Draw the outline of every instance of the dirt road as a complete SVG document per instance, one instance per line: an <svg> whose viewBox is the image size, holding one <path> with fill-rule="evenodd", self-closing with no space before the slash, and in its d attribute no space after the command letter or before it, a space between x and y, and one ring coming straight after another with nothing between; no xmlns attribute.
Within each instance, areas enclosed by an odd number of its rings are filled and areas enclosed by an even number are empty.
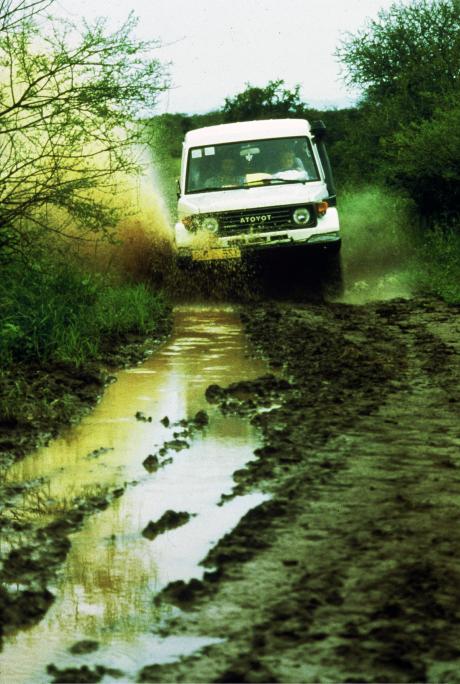
<svg viewBox="0 0 460 684"><path fill-rule="evenodd" d="M225 641L177 664L147 667L141 674L141 681L272 682L423 682L460 682L460 472L460 363L460 310L437 301L418 299L410 301L398 300L358 307L343 305L263 305L245 311L244 322L252 343L289 382L289 386L271 379L208 391L208 399L220 402L225 411L246 412L262 428L265 445L248 468L236 474L238 493L258 484L273 497L245 517L235 531L219 542L206 561L210 570L202 583L171 586L163 596L185 611L163 630L220 637ZM256 406L275 402L280 406L256 417Z"/></svg>
<svg viewBox="0 0 460 684"><path fill-rule="evenodd" d="M254 352L269 360L273 374L225 387L210 385L205 398L226 413L243 415L260 429L263 441L253 461L235 474L234 495L259 490L271 497L244 516L235 529L216 544L207 557L204 579L170 583L155 599L157 605L175 605L179 610L162 611L162 622L150 628L161 635L205 636L223 640L170 665L150 664L138 671L137 682L460 682L460 420L460 310L436 300L418 298L363 305L268 303L252 305L241 313ZM68 674L54 670L53 681L101 681L105 670Z"/></svg>

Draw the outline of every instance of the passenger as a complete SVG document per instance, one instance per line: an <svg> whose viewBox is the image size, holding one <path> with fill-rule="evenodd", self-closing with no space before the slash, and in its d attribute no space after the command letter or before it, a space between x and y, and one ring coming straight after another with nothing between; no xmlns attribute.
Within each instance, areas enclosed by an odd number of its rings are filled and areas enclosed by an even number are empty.
<svg viewBox="0 0 460 684"><path fill-rule="evenodd" d="M237 186L242 184L244 179L242 175L238 173L236 160L232 157L226 157L220 158L218 173L208 178L205 184L205 188L211 188L231 186Z"/></svg>
<svg viewBox="0 0 460 684"><path fill-rule="evenodd" d="M305 168L300 158L296 157L294 151L288 148L283 148L285 149L280 150L278 154L277 159L273 173L277 173L281 172L294 170L306 173Z"/></svg>

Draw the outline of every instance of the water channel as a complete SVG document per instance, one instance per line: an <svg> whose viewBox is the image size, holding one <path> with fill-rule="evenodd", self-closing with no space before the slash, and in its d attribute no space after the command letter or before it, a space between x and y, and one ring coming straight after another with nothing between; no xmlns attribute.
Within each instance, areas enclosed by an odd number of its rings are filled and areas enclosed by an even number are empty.
<svg viewBox="0 0 460 684"><path fill-rule="evenodd" d="M87 518L82 529L71 536L72 546L52 592L57 598L43 620L37 625L5 639L4 651L0 654L1 681L10 684L38 684L51 681L45 667L52 662L59 667L97 664L123 671L123 681L135 681L136 673L146 664L168 662L213 642L204 635L191 638L160 638L155 631L162 619L161 610L154 605L153 596L171 581L202 577L204 569L198 564L219 538L235 526L243 515L266 498L260 493L238 497L218 506L223 493L229 493L233 485L232 474L250 460L258 443L258 433L244 418L222 415L216 407L207 405L203 392L212 383L224 385L239 379L251 379L268 372L264 362L250 357L237 312L230 307L182 307L176 311L173 334L169 341L141 366L120 372L93 413L59 439L14 465L7 475L10 482L38 482L23 501L23 514L40 519L41 511L63 510L74 498L124 485L126 492L106 509ZM167 454L173 461L152 474L141 465L148 454L155 454L180 428L177 423L203 409L209 414L209 425L189 438L189 448ZM167 509L193 514L188 523L150 540L140 534L149 522L159 519ZM97 641L99 646L96 652L77 656L69 653L70 646L83 639ZM169 426L159 421L168 416ZM108 674L102 681L113 681Z"/></svg>

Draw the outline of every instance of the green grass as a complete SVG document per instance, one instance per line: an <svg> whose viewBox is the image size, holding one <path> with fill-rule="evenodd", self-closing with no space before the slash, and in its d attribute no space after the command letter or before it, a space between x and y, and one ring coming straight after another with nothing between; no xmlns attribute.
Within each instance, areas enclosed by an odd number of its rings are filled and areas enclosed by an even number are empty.
<svg viewBox="0 0 460 684"><path fill-rule="evenodd" d="M119 337L127 333L154 333L166 315L167 307L162 295L153 291L144 284L114 283L99 274L89 274L76 264L40 260L29 264L16 263L4 268L0 285L0 368L16 362L47 362L64 361L78 365L98 357L103 340L114 336Z"/></svg>
<svg viewBox="0 0 460 684"><path fill-rule="evenodd" d="M436 227L423 233L418 239L416 251L417 257L414 261L411 275L416 287L420 290L440 297L450 304L460 304L460 225L456 228L448 228Z"/></svg>
<svg viewBox="0 0 460 684"><path fill-rule="evenodd" d="M460 303L460 224L447 229L440 226L429 229L423 227L412 202L404 195L379 186L365 186L361 188L348 188L339 193L339 210L343 235L343 252L347 286L350 290L369 289L377 299L388 291L393 292L393 296L422 293L436 295L450 303Z"/></svg>

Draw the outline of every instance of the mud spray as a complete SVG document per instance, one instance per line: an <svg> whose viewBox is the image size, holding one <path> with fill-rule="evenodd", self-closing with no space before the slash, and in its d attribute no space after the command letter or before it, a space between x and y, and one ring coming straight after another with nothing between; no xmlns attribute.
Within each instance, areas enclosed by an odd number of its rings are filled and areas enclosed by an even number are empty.
<svg viewBox="0 0 460 684"><path fill-rule="evenodd" d="M116 276L134 282L146 282L160 288L173 267L173 236L170 218L164 201L159 189L159 183L147 148L139 146L131 151L133 161L139 166L140 172L134 176L115 175L112 192L108 193L96 190L96 200L106 204L120 214L120 219L115 229L109 236L109 240L96 237L79 246L78 251L89 267L103 273L110 272Z"/></svg>
<svg viewBox="0 0 460 684"><path fill-rule="evenodd" d="M341 300L347 303L358 304L397 297L409 298L416 287L413 264L415 248L414 227L416 221L414 209L410 201L379 187L370 186L359 190L351 190L341 194L339 207L343 236L342 252L345 286L345 292Z"/></svg>

